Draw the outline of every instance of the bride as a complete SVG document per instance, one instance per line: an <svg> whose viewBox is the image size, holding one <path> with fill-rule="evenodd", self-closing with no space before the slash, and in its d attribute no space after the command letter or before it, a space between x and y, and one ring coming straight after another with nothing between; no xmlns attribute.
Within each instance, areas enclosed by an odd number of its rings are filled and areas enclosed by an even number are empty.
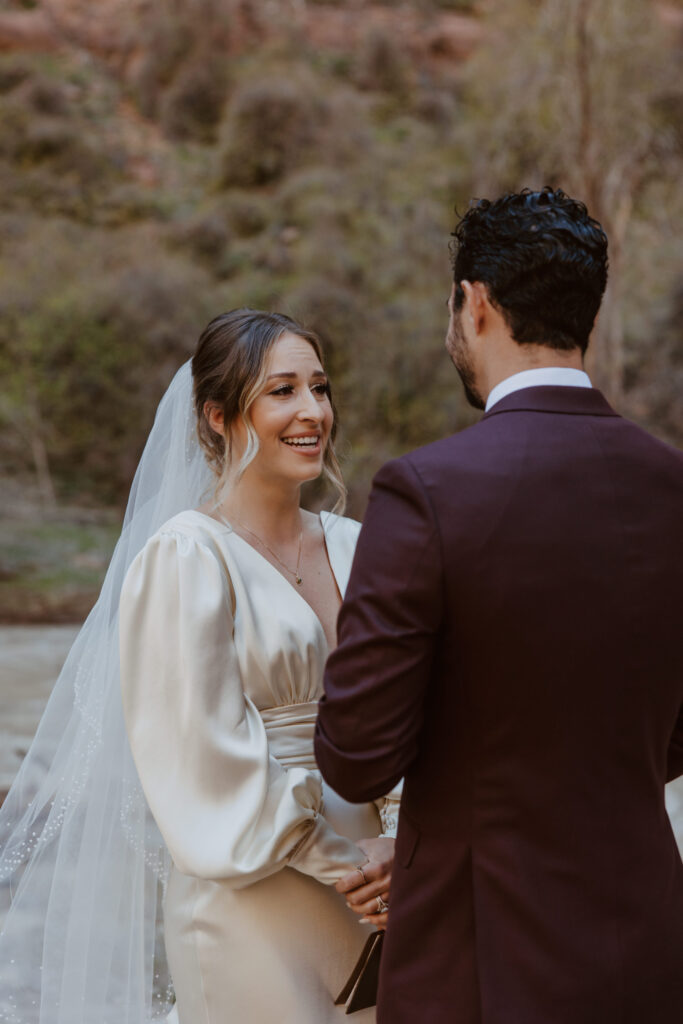
<svg viewBox="0 0 683 1024"><path fill-rule="evenodd" d="M286 317L239 309L214 319L202 333L191 367L182 367L163 399L135 479L122 533L99 600L70 653L28 756L0 815L0 1022L8 1024L140 1024L166 1018L173 998L164 967L168 958L181 1024L320 1023L338 1021L345 1010L332 1004L366 940L365 928L332 883L369 862L373 870L393 857L393 832L397 795L370 805L349 805L324 786L313 757L313 731L326 655L335 642L335 619L349 573L358 525L332 513L316 516L299 508L301 484L324 473L344 492L333 448L335 417L317 338ZM357 1013L357 1021L374 1021L374 1010Z"/></svg>

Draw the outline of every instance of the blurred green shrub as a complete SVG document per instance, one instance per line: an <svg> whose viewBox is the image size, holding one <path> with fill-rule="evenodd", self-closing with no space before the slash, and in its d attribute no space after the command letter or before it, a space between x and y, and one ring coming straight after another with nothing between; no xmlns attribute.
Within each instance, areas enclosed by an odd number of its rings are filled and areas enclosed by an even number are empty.
<svg viewBox="0 0 683 1024"><path fill-rule="evenodd" d="M343 389L343 377L348 371L353 359L353 353L364 344L367 337L368 316L361 296L353 290L344 287L324 277L313 277L287 296L287 304L295 317L318 334L323 344L326 365L334 386Z"/></svg>
<svg viewBox="0 0 683 1024"><path fill-rule="evenodd" d="M477 10L478 0L431 0L435 7L464 14L475 14Z"/></svg>
<svg viewBox="0 0 683 1024"><path fill-rule="evenodd" d="M128 20L129 48L136 56L129 74L129 80L133 95L142 113L149 118L158 119L172 138L213 141L227 93L227 78L225 68L225 55L230 36L230 14L228 6L220 0L165 0L161 3L146 4Z"/></svg>
<svg viewBox="0 0 683 1024"><path fill-rule="evenodd" d="M68 114L68 107L67 90L65 86L57 81L43 77L36 77L29 81L23 92L29 105L36 113L49 116L63 117Z"/></svg>
<svg viewBox="0 0 683 1024"><path fill-rule="evenodd" d="M32 467L39 479L51 481L61 497L94 495L98 501L118 503L123 501L156 404L173 371L192 351L197 335L217 304L211 293L211 279L194 264L165 255L144 236L132 234L115 245L104 233L97 239L73 230L37 232L17 241L0 265L0 469L26 472Z"/></svg>
<svg viewBox="0 0 683 1024"><path fill-rule="evenodd" d="M237 90L232 98L223 137L220 181L223 186L259 186L279 180L290 170L302 162L313 142L322 120L321 106L304 86L286 78L271 77L249 83Z"/></svg>
<svg viewBox="0 0 683 1024"><path fill-rule="evenodd" d="M31 73L30 68L23 64L12 61L0 66L0 93L6 93L11 91L28 78Z"/></svg>
<svg viewBox="0 0 683 1024"><path fill-rule="evenodd" d="M229 243L230 233L225 218L220 216L216 210L212 212L201 214L185 222L175 225L171 232L171 240L175 247L190 253L200 262L213 272L220 266Z"/></svg>
<svg viewBox="0 0 683 1024"><path fill-rule="evenodd" d="M228 93L227 59L221 55L210 54L200 55L182 66L161 100L160 111L161 124L168 136L175 139L189 139L208 144L215 140Z"/></svg>
<svg viewBox="0 0 683 1024"><path fill-rule="evenodd" d="M449 128L455 125L457 113L457 105L451 90L432 88L428 88L420 91L414 102L413 111L416 117L423 121L440 128Z"/></svg>
<svg viewBox="0 0 683 1024"><path fill-rule="evenodd" d="M398 100L406 100L410 94L413 76L411 67L405 55L389 31L373 26L362 38L356 58L353 74L354 81L362 89L384 92Z"/></svg>
<svg viewBox="0 0 683 1024"><path fill-rule="evenodd" d="M259 234L268 225L269 217L266 201L252 195L247 191L234 191L226 197L223 205L224 215L231 230L240 238L250 238Z"/></svg>

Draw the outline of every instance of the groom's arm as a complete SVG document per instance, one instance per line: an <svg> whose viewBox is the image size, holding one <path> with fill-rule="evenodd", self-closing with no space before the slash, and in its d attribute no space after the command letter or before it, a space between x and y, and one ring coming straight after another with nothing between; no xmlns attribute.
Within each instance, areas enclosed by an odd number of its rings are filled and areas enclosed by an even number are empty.
<svg viewBox="0 0 683 1024"><path fill-rule="evenodd" d="M328 660L325 683L316 730L315 752L323 776L340 795L354 803L372 800L390 791L416 756L423 713L423 701L432 665L436 635L441 622L443 594L442 561L439 535L431 504L421 479L407 457L387 464L376 476L338 623L339 644Z"/></svg>
<svg viewBox="0 0 683 1024"><path fill-rule="evenodd" d="M678 720L669 747L667 769L667 781L671 781L683 775L683 708L680 709Z"/></svg>

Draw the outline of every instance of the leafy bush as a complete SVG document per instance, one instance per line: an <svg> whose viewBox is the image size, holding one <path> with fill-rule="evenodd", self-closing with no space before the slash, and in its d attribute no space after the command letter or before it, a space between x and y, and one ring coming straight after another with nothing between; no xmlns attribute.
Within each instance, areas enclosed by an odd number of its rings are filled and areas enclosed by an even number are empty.
<svg viewBox="0 0 683 1024"><path fill-rule="evenodd" d="M268 224L268 211L263 201L246 192L233 191L227 198L223 207L226 220L233 232L240 238L249 238L259 234Z"/></svg>
<svg viewBox="0 0 683 1024"><path fill-rule="evenodd" d="M200 68L202 61L212 65L225 53L230 35L229 13L221 0L166 0L141 7L137 15L128 22L130 51L137 55L129 74L129 81L137 104L145 117L156 118L161 115L174 137L205 137L208 124L210 137L218 120L217 107L222 107L225 93L216 92L218 78L209 82L207 99L200 95L202 79ZM165 93L171 89L171 98L166 100Z"/></svg>
<svg viewBox="0 0 683 1024"><path fill-rule="evenodd" d="M32 79L22 91L30 107L37 113L43 115L65 117L68 113L68 101L66 88L58 82L44 77L37 77Z"/></svg>
<svg viewBox="0 0 683 1024"><path fill-rule="evenodd" d="M22 64L13 62L0 64L0 93L6 93L10 92L27 79L31 73L30 68Z"/></svg>
<svg viewBox="0 0 683 1024"><path fill-rule="evenodd" d="M228 80L226 60L222 55L201 55L194 60L183 65L162 99L161 106L161 124L168 136L177 139L188 139L205 143L214 141L221 121L228 92Z"/></svg>
<svg viewBox="0 0 683 1024"><path fill-rule="evenodd" d="M477 0L431 0L437 8L468 14L472 14L476 12L477 4Z"/></svg>
<svg viewBox="0 0 683 1024"><path fill-rule="evenodd" d="M171 234L171 238L176 247L188 251L201 262L207 265L214 272L221 262L229 242L229 231L224 217L219 216L217 212L197 216L190 220L175 226Z"/></svg>
<svg viewBox="0 0 683 1024"><path fill-rule="evenodd" d="M230 107L223 141L221 183L225 186L258 186L279 180L301 161L314 140L321 121L322 110L304 87L288 79L272 77L247 84L235 93Z"/></svg>
<svg viewBox="0 0 683 1024"><path fill-rule="evenodd" d="M411 68L405 56L391 35L383 29L373 28L363 38L358 52L353 77L359 88L387 93L396 99L403 100L409 95L412 78Z"/></svg>
<svg viewBox="0 0 683 1024"><path fill-rule="evenodd" d="M176 367L190 354L200 330L218 304L212 295L209 278L191 263L164 255L144 235L121 240L117 246L103 236L97 241L69 228L61 237L53 230L33 232L14 246L14 262L5 261L0 268L0 424L2 428L0 467L30 472L34 441L39 438L61 495L96 495L100 501L119 502L123 500L157 401Z"/></svg>

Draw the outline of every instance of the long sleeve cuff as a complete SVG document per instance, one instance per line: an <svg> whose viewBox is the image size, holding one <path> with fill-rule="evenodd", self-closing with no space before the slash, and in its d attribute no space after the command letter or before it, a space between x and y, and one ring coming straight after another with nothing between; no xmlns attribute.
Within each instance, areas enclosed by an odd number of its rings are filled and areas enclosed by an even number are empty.
<svg viewBox="0 0 683 1024"><path fill-rule="evenodd" d="M321 815L317 815L313 826L297 846L288 860L290 866L308 875L325 884L333 884L343 875L367 859L358 846L351 840L338 834Z"/></svg>
<svg viewBox="0 0 683 1024"><path fill-rule="evenodd" d="M402 779L390 792L383 797L375 801L377 807L379 812L382 829L381 835L392 838L396 838L398 825L398 821L403 785Z"/></svg>

